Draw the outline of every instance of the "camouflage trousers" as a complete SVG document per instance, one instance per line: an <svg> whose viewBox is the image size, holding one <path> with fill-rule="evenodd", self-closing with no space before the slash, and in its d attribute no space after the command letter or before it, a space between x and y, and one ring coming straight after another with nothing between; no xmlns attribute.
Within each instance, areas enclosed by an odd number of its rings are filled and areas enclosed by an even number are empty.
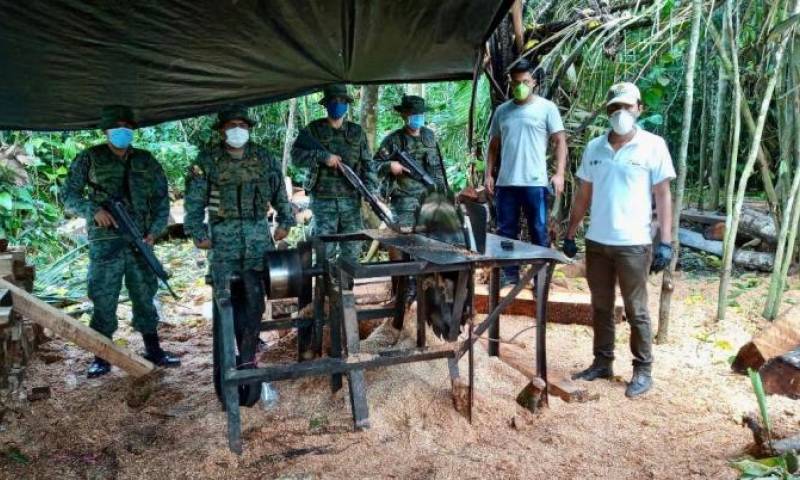
<svg viewBox="0 0 800 480"><path fill-rule="evenodd" d="M313 213L312 231L314 236L329 234L351 233L363 230L363 223L361 213L361 203L360 198L312 198L310 207ZM362 241L352 241L348 242L328 243L326 253L328 260L332 262L339 258L348 259L357 264L362 247Z"/></svg>
<svg viewBox="0 0 800 480"><path fill-rule="evenodd" d="M158 314L153 302L158 286L156 276L149 268L142 257L131 248L126 240L117 238L92 242L89 248L88 295L94 306L90 327L111 339L118 326L117 309L123 278L132 304L132 325L134 329L144 334L156 333L158 321Z"/></svg>
<svg viewBox="0 0 800 480"><path fill-rule="evenodd" d="M420 203L419 198L405 197L392 197L391 202L391 207L392 213L396 221L403 227L411 227L415 225L417 208L418 210Z"/></svg>

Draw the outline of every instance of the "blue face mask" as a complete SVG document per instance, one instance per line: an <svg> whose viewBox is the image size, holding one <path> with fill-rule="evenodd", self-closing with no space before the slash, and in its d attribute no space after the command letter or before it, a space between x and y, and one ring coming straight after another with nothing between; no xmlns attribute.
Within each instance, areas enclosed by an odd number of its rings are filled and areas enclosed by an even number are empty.
<svg viewBox="0 0 800 480"><path fill-rule="evenodd" d="M132 142L133 138L133 130L125 127L120 127L107 130L107 137L109 141L115 148L122 149L128 148Z"/></svg>
<svg viewBox="0 0 800 480"><path fill-rule="evenodd" d="M343 117L346 113L348 109L348 104L344 102L332 101L327 104L326 107L328 115L331 119L337 120Z"/></svg>
<svg viewBox="0 0 800 480"><path fill-rule="evenodd" d="M408 126L412 129L417 129L421 128L424 124L425 118L424 114L413 114L408 117Z"/></svg>

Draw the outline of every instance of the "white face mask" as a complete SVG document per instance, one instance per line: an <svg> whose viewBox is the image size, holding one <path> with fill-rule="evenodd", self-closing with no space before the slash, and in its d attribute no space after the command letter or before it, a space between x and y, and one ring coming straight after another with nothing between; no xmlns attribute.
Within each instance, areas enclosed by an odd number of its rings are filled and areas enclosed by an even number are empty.
<svg viewBox="0 0 800 480"><path fill-rule="evenodd" d="M248 142L249 138L249 132L247 129L240 127L236 127L225 130L226 142L231 147L236 149L240 148Z"/></svg>
<svg viewBox="0 0 800 480"><path fill-rule="evenodd" d="M621 109L613 113L609 118L609 122L614 132L619 135L625 135L631 132L635 126L636 118L633 113L625 109Z"/></svg>

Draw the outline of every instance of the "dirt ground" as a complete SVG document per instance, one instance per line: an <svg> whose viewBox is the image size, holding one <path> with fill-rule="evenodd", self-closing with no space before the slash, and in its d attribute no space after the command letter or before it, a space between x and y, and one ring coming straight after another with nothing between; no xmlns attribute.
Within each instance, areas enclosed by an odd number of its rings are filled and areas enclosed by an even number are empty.
<svg viewBox="0 0 800 480"><path fill-rule="evenodd" d="M598 381L584 384L596 399L585 403L566 403L552 396L549 409L534 415L516 405L515 396L526 382L522 375L476 347L476 401L472 425L452 408L446 361L403 365L367 372L371 430L353 433L346 388L331 396L326 377L278 383L279 405L267 411L260 406L243 410L245 453L238 457L227 450L224 418L211 384L211 328L201 313L209 292L197 285L180 306L165 303L164 312L169 322L161 330L167 349L182 356L183 368L162 372L156 379L136 385L117 368L106 378L87 380L84 373L91 357L85 352L58 339L44 345L27 373L27 387L50 385L52 396L6 413L0 425L0 477L11 479L121 479L392 478L431 479L468 478L612 478L619 479L736 478L727 462L744 454L752 438L741 424L741 414L757 409L747 378L731 373L728 360L758 327L767 278L754 276L737 278L735 302L725 323L709 324L716 304L716 283L713 277L682 274L678 279L673 305L671 343L655 347L654 389L646 397L631 401L624 397L625 382L631 373L627 326L619 326L615 381ZM591 330L586 326L548 325L549 368L569 373L591 362ZM800 403L779 397L769 397L769 406L779 430L800 431ZM503 317L501 335L506 339L533 323L529 317ZM124 322L119 337L132 348L141 351L141 341ZM292 357L291 337L271 342L273 351ZM795 314L790 305L800 299L797 284L787 293L786 314ZM533 330L520 334L533 363ZM651 312L656 313L659 284L651 278ZM573 289L586 287L571 280Z"/></svg>

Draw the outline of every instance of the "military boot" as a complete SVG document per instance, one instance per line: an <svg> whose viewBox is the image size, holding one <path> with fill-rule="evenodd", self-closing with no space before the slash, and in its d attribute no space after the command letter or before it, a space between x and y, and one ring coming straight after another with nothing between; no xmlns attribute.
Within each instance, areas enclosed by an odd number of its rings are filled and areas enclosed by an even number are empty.
<svg viewBox="0 0 800 480"><path fill-rule="evenodd" d="M181 365L180 359L169 353L164 351L160 346L159 338L157 333L150 334L142 334L145 347L145 351L144 358L161 367L177 367Z"/></svg>
<svg viewBox="0 0 800 480"><path fill-rule="evenodd" d="M634 398L644 394L652 388L653 381L650 371L643 369L634 368L633 376L626 389L625 394L627 398Z"/></svg>
<svg viewBox="0 0 800 480"><path fill-rule="evenodd" d="M99 357L95 356L94 359L87 370L87 378L95 378L106 374L111 371L111 365L105 360Z"/></svg>
<svg viewBox="0 0 800 480"><path fill-rule="evenodd" d="M592 381L599 378L608 379L613 377L613 370L610 365L606 366L593 361L591 366L583 370L572 375L571 378L574 380L580 379L588 381Z"/></svg>

